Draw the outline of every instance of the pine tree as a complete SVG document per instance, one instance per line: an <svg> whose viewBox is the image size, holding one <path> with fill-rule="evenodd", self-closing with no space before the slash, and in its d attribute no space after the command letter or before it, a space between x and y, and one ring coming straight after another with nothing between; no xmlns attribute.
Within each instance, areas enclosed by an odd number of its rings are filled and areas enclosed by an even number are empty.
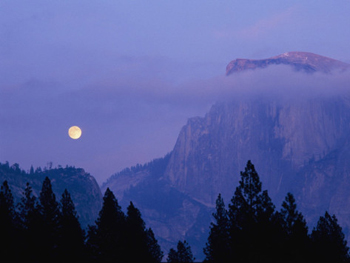
<svg viewBox="0 0 350 263"><path fill-rule="evenodd" d="M259 194L260 194L262 190L262 184L253 164L252 164L250 160L249 160L246 167L244 172L241 172L241 179L239 182L239 187L241 194L244 199L246 203L246 205L250 214L254 214L257 209L257 205L259 202Z"/></svg>
<svg viewBox="0 0 350 263"><path fill-rule="evenodd" d="M281 227L273 204L266 190L262 192L262 184L253 164L249 160L244 172L241 172L241 179L230 202L228 211L229 219L230 248L232 256L231 260L244 261L253 261L272 260L275 254L276 239L280 237Z"/></svg>
<svg viewBox="0 0 350 263"><path fill-rule="evenodd" d="M139 210L131 202L127 209L126 226L127 235L126 233L127 240L126 242L127 246L128 262L160 262L162 257L162 253L158 244L151 229L146 230L145 223L142 218ZM138 253L134 253L135 250Z"/></svg>
<svg viewBox="0 0 350 263"><path fill-rule="evenodd" d="M180 262L178 263L185 262L194 262L195 258L194 258L192 253L191 248L187 242L186 243L186 239L184 242L179 241L177 245L177 250L175 250L171 248L169 251L168 255L167 262L171 263Z"/></svg>
<svg viewBox="0 0 350 263"><path fill-rule="evenodd" d="M302 214L296 209L297 207L294 197L291 193L288 193L285 199L282 204L281 212L280 212L283 222L283 228L285 232L284 244L285 257L291 260L298 261L309 258L310 244L308 234L308 228L305 220Z"/></svg>
<svg viewBox="0 0 350 263"><path fill-rule="evenodd" d="M84 243L85 237L84 232L81 228L75 208L75 206L67 189L65 189L61 199L61 211L59 221L60 228L59 229L59 257L63 260L78 261L82 261L84 258Z"/></svg>
<svg viewBox="0 0 350 263"><path fill-rule="evenodd" d="M157 240L156 239L153 232L151 228L150 228L146 230L147 236L147 246L149 254L151 260L149 261L154 262L161 262L161 261L163 257L163 252L162 252Z"/></svg>
<svg viewBox="0 0 350 263"><path fill-rule="evenodd" d="M22 196L21 201L18 205L20 212L20 217L22 221L23 227L27 229L29 227L28 225L30 221L31 216L34 212L37 207L36 197L34 195L33 197L33 192L31 187L29 183L27 181L26 186L26 187L23 193L23 198Z"/></svg>
<svg viewBox="0 0 350 263"><path fill-rule="evenodd" d="M0 194L0 211L1 215L0 219L3 224L0 225L4 225L11 226L14 221L15 216L14 201L12 193L10 189L7 181L5 180L2 185L1 187Z"/></svg>
<svg viewBox="0 0 350 263"><path fill-rule="evenodd" d="M39 197L40 202L39 206L39 210L42 217L43 223L40 230L39 235L41 237L42 255L45 260L55 260L57 257L58 249L57 251L59 236L59 223L60 213L59 206L54 193L53 192L51 183L50 178L46 177L43 182L42 188Z"/></svg>
<svg viewBox="0 0 350 263"><path fill-rule="evenodd" d="M256 223L253 228L255 233L254 234L254 241L253 243L255 247L255 259L262 262L275 261L280 259L281 252L282 246L281 240L283 237L283 232L282 225L279 214L275 210L275 206L272 201L268 194L268 190L264 190L259 196L259 203L257 207L257 214Z"/></svg>
<svg viewBox="0 0 350 263"><path fill-rule="evenodd" d="M229 232L229 220L227 211L225 207L224 200L219 193L216 203L216 212L212 214L215 220L215 223L211 223L209 236L208 241L204 250L204 254L206 255L205 261L210 262L225 262L229 261L230 257L231 257L229 243L230 243Z"/></svg>
<svg viewBox="0 0 350 263"><path fill-rule="evenodd" d="M103 198L103 205L98 218L96 221L96 226L89 226L88 239L87 246L94 254L92 256L94 260L101 262L106 261L120 261L122 262L127 260L125 239L126 240L125 234L126 222L125 216L120 207L116 198L111 190L108 187Z"/></svg>
<svg viewBox="0 0 350 263"><path fill-rule="evenodd" d="M231 204L229 204L229 214L230 220L234 225L230 226L241 230L251 225L257 221L257 217L258 205L260 204L261 184L259 177L251 161L248 161L244 172L241 172L241 180L239 181L239 185L236 189L234 195L231 200Z"/></svg>
<svg viewBox="0 0 350 263"><path fill-rule="evenodd" d="M335 215L331 216L326 211L324 217L320 217L316 227L313 230L311 236L314 257L313 260L321 262L347 262L349 259L349 248L345 239L344 232L343 234L342 229L338 224L337 219Z"/></svg>
<svg viewBox="0 0 350 263"><path fill-rule="evenodd" d="M27 182L21 201L18 205L21 222L22 235L21 239L23 243L21 247L23 248L23 253L21 253L21 262L30 261L38 261L41 257L38 252L41 248L42 237L40 234L42 231L42 226L44 222L39 210L37 200L33 195L31 186Z"/></svg>
<svg viewBox="0 0 350 263"><path fill-rule="evenodd" d="M99 238L97 234L97 226L95 225L88 225L87 233L86 250L86 256L88 261L91 262L98 262L99 258L101 258L101 255L99 245Z"/></svg>
<svg viewBox="0 0 350 263"><path fill-rule="evenodd" d="M257 207L257 221L267 222L273 218L275 210L275 206L272 202L271 198L269 197L268 192L269 191L265 190L259 195L259 199Z"/></svg>
<svg viewBox="0 0 350 263"><path fill-rule="evenodd" d="M178 258L178 256L177 251L172 248L169 251L167 261L169 263L173 263L180 262Z"/></svg>
<svg viewBox="0 0 350 263"><path fill-rule="evenodd" d="M148 254L147 241L147 235L145 227L145 223L141 217L140 211L134 206L131 201L130 204L127 208L126 227L127 234L127 238L128 262L139 262L143 261L148 263L150 259ZM133 251L137 251L137 253L133 253Z"/></svg>
<svg viewBox="0 0 350 263"><path fill-rule="evenodd" d="M19 254L16 251L18 247L17 241L18 235L18 226L16 222L17 218L14 206L14 201L12 193L8 185L8 181L4 181L1 187L0 194L0 227L1 239L0 252L1 258L5 261L12 261L16 260L16 256Z"/></svg>
<svg viewBox="0 0 350 263"><path fill-rule="evenodd" d="M256 254L254 251L257 246L257 237L256 239L258 205L260 204L261 186L261 182L253 164L249 161L248 161L244 172L241 172L241 180L239 181L239 185L236 189L233 197L232 197L228 212L229 216L229 222L231 242L230 241L231 250L233 257L231 260L244 261L255 260Z"/></svg>

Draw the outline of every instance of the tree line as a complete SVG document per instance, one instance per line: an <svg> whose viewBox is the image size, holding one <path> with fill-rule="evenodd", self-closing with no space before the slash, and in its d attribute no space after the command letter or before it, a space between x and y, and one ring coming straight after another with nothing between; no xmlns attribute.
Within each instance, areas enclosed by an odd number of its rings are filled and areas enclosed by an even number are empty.
<svg viewBox="0 0 350 263"><path fill-rule="evenodd" d="M107 189L103 198L103 205L95 224L88 227L87 233L81 228L74 204L68 191L63 192L60 202L57 202L53 192L50 179L46 177L43 182L41 191L38 198L33 195L31 186L27 183L20 202L16 206L7 180L3 182L0 192L0 230L1 236L0 257L1 261L9 262L74 262L78 261L97 262L113 261L118 262L160 262L163 254L151 228L147 229L139 211L130 201L126 216L122 210L112 191Z"/></svg>
<svg viewBox="0 0 350 263"><path fill-rule="evenodd" d="M164 255L151 228L147 228L139 210L130 202L125 215L112 192L108 187L104 194L102 208L94 225L89 225L86 230L82 229L73 201L69 192L65 189L59 202L57 201L49 177L44 178L41 190L37 198L33 193L32 187L27 183L20 200L16 205L9 185L6 179L2 184L0 190L0 239L2 240L0 248L0 261L13 262L69 262L73 261L96 262L160 262ZM189 244L185 241L179 241L176 249L170 249L168 255L167 262L182 262L182 259L192 263L194 259ZM0 165L3 172L11 172L22 175L28 174L16 164L10 166L8 162ZM29 174L41 174L42 170L39 166L36 170L31 167ZM50 164L44 171L52 169ZM66 169L76 169L67 165Z"/></svg>
<svg viewBox="0 0 350 263"><path fill-rule="evenodd" d="M9 185L5 180L0 188L0 230L1 236L0 257L2 261L23 262L72 262L76 261L93 262L161 262L164 255L151 228L147 228L139 210L130 202L125 215L109 187L104 194L102 208L94 225L89 225L86 231L81 228L75 206L68 191L64 190L59 203L53 193L50 179L46 177L43 182L41 191L38 197L34 196L31 186L27 183L20 202L15 205ZM301 212L297 210L296 202L292 194L288 193L282 204L282 208L277 211L266 190L262 191L262 184L253 164L248 161L245 171L241 173L241 177L227 210L220 194L217 199L207 242L204 250L205 262L349 262L349 249L344 235L335 215L331 215L327 212L320 217L316 227L309 233L307 224ZM171 248L168 253L167 262L195 262L189 243L185 241L179 241L176 248Z"/></svg>
<svg viewBox="0 0 350 263"><path fill-rule="evenodd" d="M303 215L297 209L296 201L292 194L288 193L283 202L281 210L277 211L268 194L267 190L262 191L262 184L253 164L248 161L245 171L241 173L241 177L227 210L223 198L219 195L216 201L216 209L213 215L214 219L210 226L209 236L204 251L206 257L204 262L349 262L349 249L344 235L335 215L331 215L327 212L319 218L318 223L308 235L308 227Z"/></svg>

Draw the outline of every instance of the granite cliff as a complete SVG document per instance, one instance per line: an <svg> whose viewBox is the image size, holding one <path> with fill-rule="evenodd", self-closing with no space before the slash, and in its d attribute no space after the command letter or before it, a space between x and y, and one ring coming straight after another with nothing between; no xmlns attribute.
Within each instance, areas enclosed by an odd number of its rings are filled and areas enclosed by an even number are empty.
<svg viewBox="0 0 350 263"><path fill-rule="evenodd" d="M321 214L325 208L335 212L332 205L334 198L347 200L345 186L350 178L346 158L349 158L350 112L350 97L316 98L295 99L290 101L275 101L259 97L225 103L217 103L204 118L192 118L181 131L175 146L164 175L171 183L177 189L206 206L212 206L220 191L228 203L239 180L239 171L243 170L247 160L252 160L256 167L263 183L263 187L267 188L276 205L280 205L287 191L293 192L298 197L298 203L307 214L307 218L314 219Z"/></svg>
<svg viewBox="0 0 350 263"><path fill-rule="evenodd" d="M300 186L303 176L296 176L296 172L313 162L319 162L334 150L344 147L350 132L350 101L348 97L306 98L279 101L258 97L251 97L246 99L215 104L204 118L193 118L182 128L170 159L164 176L178 189L206 205L212 205L217 197L218 192L222 192L227 201L237 183L239 171L243 170L247 160L251 159L260 173L264 184L272 196L276 196L282 191L283 196L287 190L294 191L290 183L292 179L294 187Z"/></svg>

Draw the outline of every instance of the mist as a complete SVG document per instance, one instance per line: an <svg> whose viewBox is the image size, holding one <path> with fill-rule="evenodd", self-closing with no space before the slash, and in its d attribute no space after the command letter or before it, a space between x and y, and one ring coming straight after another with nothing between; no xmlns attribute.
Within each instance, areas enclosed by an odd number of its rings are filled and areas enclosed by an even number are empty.
<svg viewBox="0 0 350 263"><path fill-rule="evenodd" d="M329 97L327 96L349 95L350 72L333 72L329 74L317 73L311 74L293 71L289 66L271 66L265 69L250 70L228 76L222 75L211 76L207 73L212 65L202 65L203 71L198 70L191 74L190 68L168 60L142 59L125 58L120 60L112 75L110 71L90 76L88 83L82 83L73 89L69 80L52 81L32 80L3 89L0 119L2 123L0 132L3 139L0 143L1 156L6 152L6 161L20 163L23 169L29 169L31 164L35 167L51 162L55 165L73 165L83 168L97 178L98 182L102 183L111 175L128 166L144 163L163 156L172 150L182 126L186 124L188 118L205 115L213 104L220 101L249 99L253 97L263 99L268 98L282 103L286 100L308 98L318 96ZM81 139L74 141L67 136L68 128L73 125L79 125L83 132Z"/></svg>

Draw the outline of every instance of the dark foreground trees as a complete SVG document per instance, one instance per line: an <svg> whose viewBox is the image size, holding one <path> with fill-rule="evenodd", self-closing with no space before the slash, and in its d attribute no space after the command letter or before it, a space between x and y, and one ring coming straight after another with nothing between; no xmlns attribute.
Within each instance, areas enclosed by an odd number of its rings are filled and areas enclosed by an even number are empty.
<svg viewBox="0 0 350 263"><path fill-rule="evenodd" d="M88 232L88 239L87 246L91 253L90 256L93 260L104 262L105 261L121 261L125 260L126 255L124 254L125 248L124 249L126 235L125 230L125 216L120 207L117 200L114 195L113 192L107 189L103 198L103 206L100 212L95 226L91 226Z"/></svg>
<svg viewBox="0 0 350 263"><path fill-rule="evenodd" d="M316 226L313 230L311 235L312 247L312 251L315 256L315 260L319 262L345 262L349 259L348 254L349 249L347 246L347 242L341 228L338 224L335 215L330 216L328 212L325 212L325 216L321 216Z"/></svg>
<svg viewBox="0 0 350 263"><path fill-rule="evenodd" d="M131 202L126 216L123 212L113 193L108 188L104 196L103 205L95 226L89 226L87 238L80 225L75 207L69 193L66 189L58 203L53 192L50 180L46 177L43 183L39 198L35 197L29 184L25 188L21 201L15 207L12 194L7 182L3 182L0 192L0 227L1 235L0 262L160 262L163 254L152 230L146 228L140 212Z"/></svg>
<svg viewBox="0 0 350 263"><path fill-rule="evenodd" d="M61 203L58 203L52 189L50 180L46 177L43 183L41 191L38 199L33 195L32 189L28 183L27 184L20 202L14 207L12 194L8 186L7 181L3 182L0 193L0 227L3 228L1 235L2 246L0 246L0 253L1 261L8 262L53 262L71 260L75 261L84 259L83 253L85 236L80 226L74 205L67 190L65 190L62 196ZM11 233L11 237L7 233Z"/></svg>
<svg viewBox="0 0 350 263"><path fill-rule="evenodd" d="M139 211L131 201L125 215L112 191L106 190L103 200L103 205L95 224L89 227L87 235L81 228L73 201L66 189L58 203L49 178L45 178L38 197L34 196L31 186L27 184L20 202L16 206L10 188L6 180L2 185L0 191L0 262L161 262L163 254L152 230L146 226ZM208 241L204 250L207 262L349 262L347 242L335 216L326 212L320 219L310 235L303 215L299 212L293 195L288 193L279 212L277 211L267 192L262 190L262 185L253 164L249 161L244 172L241 172L241 179L227 208L220 194L217 199L213 222L210 226ZM176 248L169 251L167 262L191 262L195 261L188 243L179 241Z"/></svg>
<svg viewBox="0 0 350 263"><path fill-rule="evenodd" d="M81 260L86 258L85 251L85 243L84 245L85 237L85 232L81 228L75 208L75 206L72 200L69 192L65 189L60 201L61 205L61 211L59 219L59 243L58 245L59 249L58 253L63 262L65 258L69 258L75 261Z"/></svg>
<svg viewBox="0 0 350 263"><path fill-rule="evenodd" d="M131 202L127 209L126 226L127 235L126 242L128 244L127 249L128 256L127 261L130 262L160 262L163 256L163 254L154 236L154 234L151 228L147 229L146 230L145 223L141 217L140 211ZM137 253L134 252L137 251Z"/></svg>
<svg viewBox="0 0 350 263"><path fill-rule="evenodd" d="M210 232L204 252L206 256L205 262L349 262L348 247L342 229L338 224L335 215L331 216L326 212L325 216L320 218L316 227L309 236L305 218L298 210L293 195L288 193L283 203L280 211L276 211L275 207L270 198L267 191L262 191L260 179L252 163L248 161L245 171L241 173L241 179L232 198L227 210L220 194L216 202L216 211L213 215L214 221L210 226Z"/></svg>
<svg viewBox="0 0 350 263"><path fill-rule="evenodd" d="M89 252L89 260L97 262L160 262L163 256L163 254L151 229L146 229L140 212L131 202L127 209L126 217L112 191L107 187L103 200L103 206L96 221L96 225L89 227L87 243L87 248Z"/></svg>
<svg viewBox="0 0 350 263"><path fill-rule="evenodd" d="M230 246L229 223L229 219L228 214L225 207L224 201L220 193L216 201L216 211L213 215L215 222L211 224L210 228L210 232L206 246L204 250L204 254L206 255L206 259L211 262L224 262L232 257L231 252Z"/></svg>
<svg viewBox="0 0 350 263"><path fill-rule="evenodd" d="M16 244L19 237L18 224L18 218L15 211L13 196L6 180L1 186L0 195L0 226L1 244L0 248L1 248L0 252L3 258L7 259L14 255L16 251Z"/></svg>
<svg viewBox="0 0 350 263"><path fill-rule="evenodd" d="M184 242L180 241L178 242L176 250L172 248L169 251L167 261L169 263L188 263L193 262L195 261L195 257L194 259L191 248L189 244L185 240Z"/></svg>
<svg viewBox="0 0 350 263"><path fill-rule="evenodd" d="M296 208L297 206L295 202L294 196L289 192L282 204L282 207L280 212L282 221L281 222L284 231L283 242L283 257L292 260L296 262L301 261L306 258L311 258L310 248L311 244L308 234L308 228L305 220L303 216Z"/></svg>

